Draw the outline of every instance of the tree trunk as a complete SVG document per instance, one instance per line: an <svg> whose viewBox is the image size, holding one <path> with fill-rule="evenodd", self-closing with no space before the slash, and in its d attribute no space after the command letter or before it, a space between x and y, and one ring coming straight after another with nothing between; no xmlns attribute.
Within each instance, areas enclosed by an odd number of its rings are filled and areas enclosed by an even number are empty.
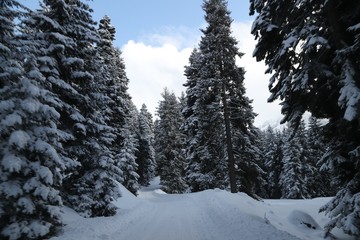
<svg viewBox="0 0 360 240"><path fill-rule="evenodd" d="M226 132L226 143L228 159L228 169L229 173L230 189L232 193L234 193L238 192L236 184L235 166L235 162L233 150L233 145L231 132L230 125L230 121L229 110L227 104L226 93L226 89L225 84L223 84L222 95L222 99L224 111L224 116Z"/></svg>

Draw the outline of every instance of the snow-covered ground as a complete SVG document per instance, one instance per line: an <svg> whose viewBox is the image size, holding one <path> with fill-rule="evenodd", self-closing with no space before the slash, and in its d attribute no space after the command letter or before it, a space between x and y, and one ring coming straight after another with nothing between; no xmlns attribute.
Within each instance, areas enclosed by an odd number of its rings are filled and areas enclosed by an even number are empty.
<svg viewBox="0 0 360 240"><path fill-rule="evenodd" d="M114 203L119 207L117 216L85 219L70 209L64 209L64 220L66 224L62 236L52 238L52 240L167 240L263 240L267 239L272 240L312 239L311 240L323 239L322 226L329 220L322 214L317 214L319 207L330 199L320 198L309 200L267 200L260 202L254 200L243 193L233 194L220 190L209 190L197 193L177 195L178 194L169 195L159 190L158 178L148 187L142 189L137 198L121 186L123 197ZM339 231L332 232L338 240L353 239Z"/></svg>

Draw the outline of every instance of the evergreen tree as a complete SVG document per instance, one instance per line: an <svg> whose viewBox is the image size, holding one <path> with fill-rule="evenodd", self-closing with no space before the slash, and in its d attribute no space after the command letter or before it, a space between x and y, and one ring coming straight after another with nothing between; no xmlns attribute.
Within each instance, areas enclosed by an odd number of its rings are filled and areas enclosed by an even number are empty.
<svg viewBox="0 0 360 240"><path fill-rule="evenodd" d="M140 187L139 182L140 177L137 172L138 170L138 165L136 161L139 142L137 135L137 133L139 130L138 121L138 117L139 113L135 106L129 98L129 113L125 119L125 125L121 129L121 137L120 139L122 143L121 146L119 157L121 164L121 168L123 172L123 179L122 183L128 190L134 194L136 194Z"/></svg>
<svg viewBox="0 0 360 240"><path fill-rule="evenodd" d="M208 146L206 145L207 139L206 135L212 136L206 132L211 133L207 124L206 120L211 118L205 114L207 114L204 103L206 91L208 89L202 87L203 81L201 81L200 75L202 64L202 54L198 49L194 49L189 59L189 66L186 66L185 71L185 75L187 78L187 82L183 85L187 87L186 94L186 105L183 111L184 121L182 128L186 136L186 159L189 164L187 169L186 180L192 192L199 191L220 186L215 184L215 175L211 173L215 168L216 165L212 165L217 158L209 156ZM159 166L162 163L158 161ZM218 125L213 129L217 129Z"/></svg>
<svg viewBox="0 0 360 240"><path fill-rule="evenodd" d="M54 102L60 103L59 99L45 88L46 80L39 70L40 66L36 60L37 46L36 42L23 42L15 34L15 27L14 20L21 15L20 8L24 8L17 1L7 0L0 3L0 131L0 177L0 234L3 239L42 239L53 235L62 224L60 213L62 202L59 192L62 180L62 175L60 171L64 170L67 165L67 159L61 155L61 141L68 135L56 128L61 115L52 107Z"/></svg>
<svg viewBox="0 0 360 240"><path fill-rule="evenodd" d="M194 50L190 58L190 64L184 72L188 79L186 84L187 90L187 105L184 110L185 122L183 128L188 138L187 155L189 166L187 177L192 191L197 191L216 187L224 189L230 187L232 192L239 191L237 183L240 183L240 189L252 195L253 191L253 180L258 178L260 169L252 161L257 150L253 148L256 132L252 124L255 116L250 105L251 101L245 96L245 89L243 85L244 70L236 66L235 59L241 56L236 46L237 42L231 35L231 20L226 1L219 0L204 1L203 8L206 14L205 19L209 25L202 31L204 35L200 42L198 50ZM240 170L235 170L237 165ZM248 183L245 179L251 179Z"/></svg>
<svg viewBox="0 0 360 240"><path fill-rule="evenodd" d="M258 40L254 55L259 60L265 60L268 66L267 72L272 74L270 81L271 101L280 98L283 102L282 111L285 115L283 122L288 121L295 125L299 124L301 117L305 111L311 112L316 118L329 118L329 123L324 127L328 141L330 145L324 159L323 169L327 169L338 181L340 189L334 198L322 208L332 219L325 228L328 233L336 226L342 228L346 233L359 237L360 233L359 223L360 217L358 205L360 201L360 167L359 112L360 89L359 84L359 54L360 50L359 39L360 7L358 3L353 1L316 1L306 0L293 2L285 0L279 1L261 1L250 0L251 6L251 14L257 13L257 17L253 25L252 32Z"/></svg>
<svg viewBox="0 0 360 240"><path fill-rule="evenodd" d="M258 198L255 193L260 192L266 182L265 179L265 173L260 165L261 161L260 140L259 131L253 124L256 114L254 113L251 105L252 101L246 97L246 91L244 85L244 77L245 71L241 68L239 68L227 77L230 79L226 84L226 89L222 90L229 93L226 100L229 114L229 128L231 129L230 133L234 142L232 143L235 158L234 161L237 167L236 171L237 185L240 191L245 192L249 195ZM235 61L231 63L235 66ZM225 109L225 105L222 107Z"/></svg>
<svg viewBox="0 0 360 240"><path fill-rule="evenodd" d="M97 45L97 50L100 60L103 64L100 73L105 80L106 78L104 93L109 99L109 103L105 107L103 113L106 117L106 124L111 127L113 131L114 139L109 146L113 156L115 165L120 167L122 171L117 179L130 191L135 194L139 188L138 180L139 176L137 173L138 166L136 162L136 155L138 143L136 132L132 125L137 122L137 116L135 120L134 115L137 115L137 110L133 105L130 97L127 91L129 81L126 74L124 61L121 56L121 51L113 46L116 30L111 24L111 20L108 16L104 16L100 21L99 28L100 41ZM135 108L134 113L131 113L133 107Z"/></svg>
<svg viewBox="0 0 360 240"><path fill-rule="evenodd" d="M282 190L282 198L292 199L309 198L311 197L310 189L307 188L308 174L312 171L307 171L308 167L312 167L309 164L308 153L308 149L306 145L305 125L303 121L300 126L296 130L291 127L287 129L287 136L286 141L284 145L283 152L284 152L283 165L282 173L280 177L280 182Z"/></svg>
<svg viewBox="0 0 360 240"><path fill-rule="evenodd" d="M166 88L162 94L163 99L159 104L157 111L159 117L159 121L157 125L155 151L156 149L156 160L159 164L158 173L160 177L160 182L164 191L168 193L184 193L187 188L184 178L186 163L183 155L184 137L180 129L182 122L181 107L179 102L178 102L174 93L170 93Z"/></svg>
<svg viewBox="0 0 360 240"><path fill-rule="evenodd" d="M309 152L309 159L308 163L311 167L312 171L307 174L309 176L307 182L306 181L307 188L312 190L311 197L316 197L333 196L336 194L333 181L332 182L331 175L326 171L321 171L321 160L326 150L326 146L323 135L323 130L320 124L319 120L312 116L309 119L309 124L306 136L307 136L307 144Z"/></svg>
<svg viewBox="0 0 360 240"><path fill-rule="evenodd" d="M280 131L274 130L269 126L264 133L264 149L263 149L265 161L265 169L267 177L266 178L268 186L268 194L270 198L277 199L281 198L281 194L280 178L283 167L283 151L284 139L283 135Z"/></svg>
<svg viewBox="0 0 360 240"><path fill-rule="evenodd" d="M77 167L72 169L68 168L64 180L62 193L67 204L86 216L110 215L115 213L115 208L110 202L119 195L118 188L114 180L122 171L115 165L110 151L107 146L111 129L107 127L101 111L102 101L105 97L97 89L102 89L103 79L94 79L98 62L92 61L96 54L93 46L99 40L91 16L91 10L88 5L80 1L59 0L55 1L43 1L42 9L25 21L27 29L31 29L35 41L41 42L41 52L36 60L42 65L41 72L46 78L48 87L60 100L61 104L53 103L55 109L59 112L61 117L57 127L66 132L71 133L72 137L63 142L64 154L70 159L77 160Z"/></svg>
<svg viewBox="0 0 360 240"><path fill-rule="evenodd" d="M115 156L118 161L120 161L120 167L122 171L122 179L121 183L131 192L136 195L139 188L139 179L140 177L137 172L138 170L138 165L136 162L136 155L138 147L138 141L133 133L128 129L131 128L127 125L125 125L121 133L123 138L120 150Z"/></svg>
<svg viewBox="0 0 360 240"><path fill-rule="evenodd" d="M138 117L139 125L138 140L139 144L138 148L136 161L138 165L139 183L144 186L148 186L150 184L150 180L155 177L155 171L156 167L154 147L154 128L152 119L152 115L149 113L145 104L143 104Z"/></svg>
<svg viewBox="0 0 360 240"><path fill-rule="evenodd" d="M159 137L162 133L161 132L160 124L159 126L160 121L159 119L155 119L154 124L154 149L156 164L155 172L155 176L159 176L159 174L162 168L163 168L162 164L163 163L157 160L160 158L159 155L158 155L161 150L161 146L159 143Z"/></svg>

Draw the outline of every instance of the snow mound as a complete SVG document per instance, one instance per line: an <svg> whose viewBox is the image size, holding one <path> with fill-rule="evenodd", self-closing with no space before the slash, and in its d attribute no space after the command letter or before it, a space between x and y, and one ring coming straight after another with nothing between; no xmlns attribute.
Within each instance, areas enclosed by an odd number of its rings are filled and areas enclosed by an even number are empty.
<svg viewBox="0 0 360 240"><path fill-rule="evenodd" d="M306 228L315 230L317 229L321 229L321 228L317 222L315 221L313 217L312 217L307 213L303 211L298 210L294 210L289 214L288 218L289 222L296 226L300 228Z"/></svg>
<svg viewBox="0 0 360 240"><path fill-rule="evenodd" d="M237 240L241 239L256 240L324 240L324 232L321 227L329 220L323 213L319 214L318 209L330 199L320 198L309 200L269 200L257 201L243 193L233 194L223 190L217 189L187 194L164 194L160 189L159 179L155 178L150 185L141 189L137 197L131 193L119 183L122 197L113 202L118 208L117 214L111 217L83 218L71 209L64 208L64 221L66 225L62 234L50 240L117 240L121 239L134 240L220 240ZM353 240L355 239L336 232L333 239L344 240Z"/></svg>
<svg viewBox="0 0 360 240"><path fill-rule="evenodd" d="M113 204L121 210L122 209L130 209L134 207L138 204L139 204L139 199L132 193L122 185L123 184L118 183L119 189L120 187L121 197L113 202Z"/></svg>

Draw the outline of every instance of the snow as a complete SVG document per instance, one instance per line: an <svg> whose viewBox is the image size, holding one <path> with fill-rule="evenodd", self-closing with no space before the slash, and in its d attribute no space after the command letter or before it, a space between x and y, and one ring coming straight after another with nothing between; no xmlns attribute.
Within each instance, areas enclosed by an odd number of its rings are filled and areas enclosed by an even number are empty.
<svg viewBox="0 0 360 240"><path fill-rule="evenodd" d="M324 239L322 227L329 219L322 214L318 214L318 209L331 199L327 198L318 198L310 200L272 200L256 201L243 193L234 194L217 189L187 194L167 194L160 190L159 178L156 178L149 187L142 188L137 198L120 185L122 197L113 203L120 208L115 216L84 219L71 209L65 207L63 217L66 225L62 235L50 239L53 240L98 240L102 239L111 240L125 239L130 240L174 240L178 239L185 240L216 240L220 239L225 240L239 239L256 240L271 239L282 240L308 239L315 240ZM353 239L336 229L333 233L338 240Z"/></svg>
<svg viewBox="0 0 360 240"><path fill-rule="evenodd" d="M26 147L30 140L30 137L25 131L19 130L17 131L12 132L8 141L9 145L16 147L19 149L22 149Z"/></svg>
<svg viewBox="0 0 360 240"><path fill-rule="evenodd" d="M23 101L22 101L21 105L22 109L26 110L28 113L33 114L37 112L38 110L39 112L40 104L39 102L34 100L35 99L28 98L30 99L27 99Z"/></svg>
<svg viewBox="0 0 360 240"><path fill-rule="evenodd" d="M51 159L53 161L59 166L64 167L62 161L62 160L53 146L48 143L47 142L40 139L38 139L33 145L33 149L38 152L42 152L42 153L47 155L47 157ZM47 181L49 181L48 179Z"/></svg>
<svg viewBox="0 0 360 240"><path fill-rule="evenodd" d="M349 31L356 31L360 29L360 23L359 23L357 24L356 24L348 28Z"/></svg>
<svg viewBox="0 0 360 240"><path fill-rule="evenodd" d="M7 53L11 52L9 48L1 43L0 44L0 51Z"/></svg>
<svg viewBox="0 0 360 240"><path fill-rule="evenodd" d="M22 120L21 116L15 113L7 115L1 122L1 125L4 125L5 128L5 126L10 127L14 126L18 124L22 124ZM2 109L1 106L0 109Z"/></svg>
<svg viewBox="0 0 360 240"><path fill-rule="evenodd" d="M31 199L30 199L27 197L23 197L19 198L19 199L17 203L19 206L23 208L23 212L26 213L31 214L32 212L33 214L36 209L34 204Z"/></svg>
<svg viewBox="0 0 360 240"><path fill-rule="evenodd" d="M19 172L21 169L22 165L22 161L18 156L11 154L5 154L1 162L1 164L5 170L6 170L12 173L13 172Z"/></svg>
<svg viewBox="0 0 360 240"><path fill-rule="evenodd" d="M17 181L8 181L6 182L2 182L0 185L0 192L3 196L4 195L9 198L11 197L15 197L19 196L23 194L23 190L22 190L19 182Z"/></svg>

